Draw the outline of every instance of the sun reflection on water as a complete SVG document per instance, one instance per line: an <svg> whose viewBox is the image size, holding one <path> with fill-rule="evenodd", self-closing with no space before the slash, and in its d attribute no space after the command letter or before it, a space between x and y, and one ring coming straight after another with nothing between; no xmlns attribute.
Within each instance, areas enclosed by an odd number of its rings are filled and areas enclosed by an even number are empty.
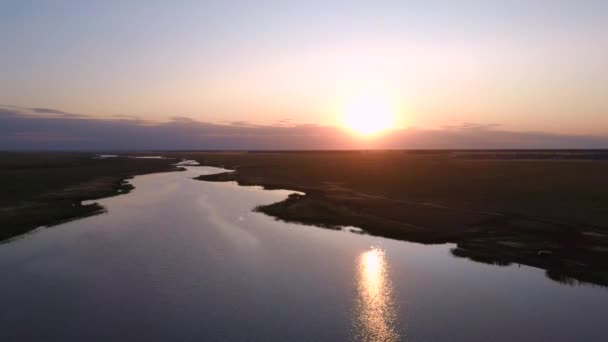
<svg viewBox="0 0 608 342"><path fill-rule="evenodd" d="M400 336L396 331L396 316L393 299L391 283L387 273L388 269L385 257L385 253L382 249L376 248L373 248L361 254L358 259L357 280L357 290L358 294L355 313L355 340L360 341L396 341L400 340Z"/></svg>

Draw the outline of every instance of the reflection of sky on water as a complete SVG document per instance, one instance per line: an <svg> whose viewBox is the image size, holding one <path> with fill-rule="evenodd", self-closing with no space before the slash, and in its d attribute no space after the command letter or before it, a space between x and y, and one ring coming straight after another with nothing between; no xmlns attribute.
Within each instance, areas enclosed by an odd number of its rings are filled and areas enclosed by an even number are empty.
<svg viewBox="0 0 608 342"><path fill-rule="evenodd" d="M357 272L357 293L358 295L355 310L355 338L359 341L397 341L400 337L396 331L397 319L394 304L392 285L388 275L388 268L384 250L377 248L373 248L361 254L358 259Z"/></svg>
<svg viewBox="0 0 608 342"><path fill-rule="evenodd" d="M608 313L608 297L604 288L564 286L546 278L542 270L521 266L497 267L452 257L449 250L456 245L424 245L282 222L251 210L259 205L274 203L285 199L292 191L242 187L233 182L225 183L196 181L193 177L229 170L199 166L185 168L189 171L142 175L130 180L136 189L126 195L97 200L108 209L105 213L38 231L0 246L0 266L3 276L0 286L0 300L9 310L0 311L1 341L250 341L391 341L400 340L445 342L452 341L585 341L608 340L605 318Z"/></svg>

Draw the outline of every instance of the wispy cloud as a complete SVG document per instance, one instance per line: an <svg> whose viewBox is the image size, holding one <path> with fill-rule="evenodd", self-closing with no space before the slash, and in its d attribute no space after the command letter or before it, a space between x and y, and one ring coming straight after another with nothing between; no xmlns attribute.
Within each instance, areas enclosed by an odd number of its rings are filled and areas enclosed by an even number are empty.
<svg viewBox="0 0 608 342"><path fill-rule="evenodd" d="M83 117L82 115L71 113L53 109L45 108L29 108L33 113L40 114L50 114L59 116L64 117Z"/></svg>
<svg viewBox="0 0 608 342"><path fill-rule="evenodd" d="M23 107L7 105L0 105L0 110L13 112L15 114L27 116L44 116L48 117L69 118L86 118L86 116L81 114L72 113L50 108L32 107Z"/></svg>
<svg viewBox="0 0 608 342"><path fill-rule="evenodd" d="M465 122L458 125L446 125L442 126L443 129L450 130L486 130L495 129L501 126L500 124L485 124L477 123Z"/></svg>

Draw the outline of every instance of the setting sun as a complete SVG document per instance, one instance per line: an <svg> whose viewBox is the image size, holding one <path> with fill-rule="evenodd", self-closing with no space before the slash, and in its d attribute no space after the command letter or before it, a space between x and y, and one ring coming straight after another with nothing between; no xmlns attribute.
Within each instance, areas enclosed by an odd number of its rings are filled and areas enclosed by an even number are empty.
<svg viewBox="0 0 608 342"><path fill-rule="evenodd" d="M358 134L367 136L374 135L392 128L396 125L396 110L390 100L382 95L369 95L359 96L347 104L343 110L342 115L342 123L344 127Z"/></svg>

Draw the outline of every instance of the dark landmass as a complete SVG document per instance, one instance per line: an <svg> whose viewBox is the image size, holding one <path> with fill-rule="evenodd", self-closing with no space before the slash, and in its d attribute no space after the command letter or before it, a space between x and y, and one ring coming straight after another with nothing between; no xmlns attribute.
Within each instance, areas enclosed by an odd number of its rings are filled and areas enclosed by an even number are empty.
<svg viewBox="0 0 608 342"><path fill-rule="evenodd" d="M456 242L453 255L481 262L502 265L517 263L545 269L549 278L565 283L580 282L608 285L608 151L516 151L428 151L288 152L173 152L177 156L195 159L204 165L223 167L237 171L197 177L206 181L235 181L242 185L260 185L268 189L288 189L300 191L305 195L294 194L284 201L256 209L285 221L318 225L324 227L357 226L371 234L396 239L426 243Z"/></svg>
<svg viewBox="0 0 608 342"><path fill-rule="evenodd" d="M41 226L50 226L78 218L98 214L104 211L103 207L96 203L83 205L82 201L128 193L133 187L125 181L135 175L157 172L178 170L173 159L153 159L115 158L97 159L93 153L30 152L25 153L1 152L0 157L0 227L0 241L22 234Z"/></svg>

